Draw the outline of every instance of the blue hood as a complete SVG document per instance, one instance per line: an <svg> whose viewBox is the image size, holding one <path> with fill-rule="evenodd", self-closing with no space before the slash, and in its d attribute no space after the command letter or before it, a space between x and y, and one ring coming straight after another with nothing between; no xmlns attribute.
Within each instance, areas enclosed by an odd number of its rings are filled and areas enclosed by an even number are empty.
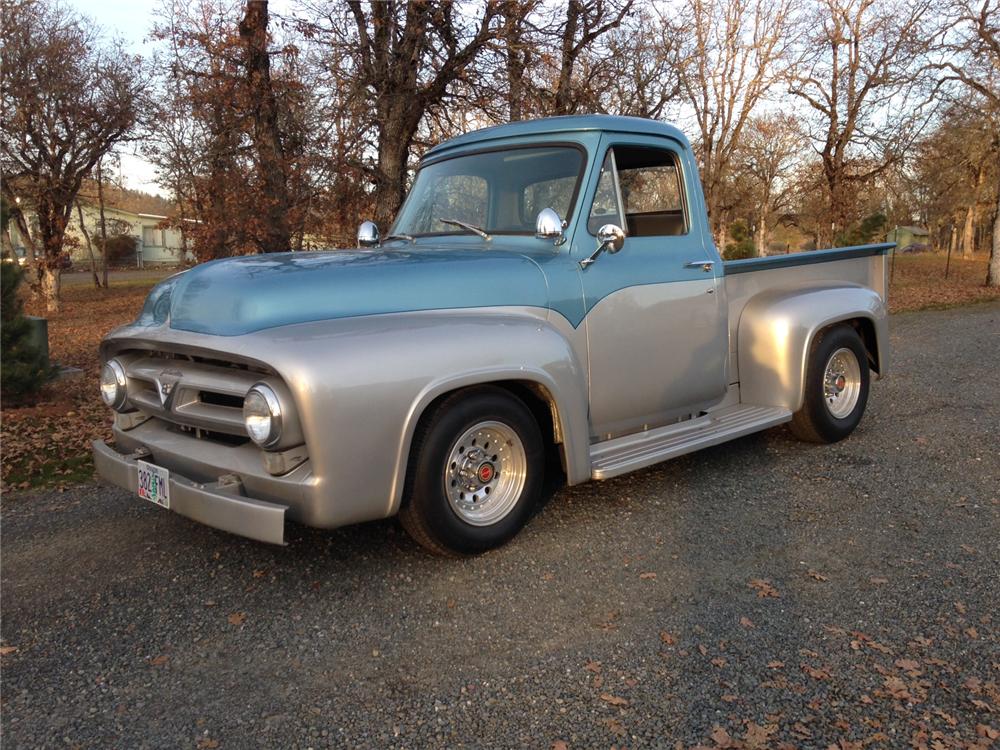
<svg viewBox="0 0 1000 750"><path fill-rule="evenodd" d="M548 307L547 279L533 259L515 252L475 249L411 249L405 250L371 250L287 253L232 258L206 263L165 281L151 293L138 323L162 323L168 310L171 329L218 335L235 336L284 325L373 314L455 308L510 305Z"/></svg>

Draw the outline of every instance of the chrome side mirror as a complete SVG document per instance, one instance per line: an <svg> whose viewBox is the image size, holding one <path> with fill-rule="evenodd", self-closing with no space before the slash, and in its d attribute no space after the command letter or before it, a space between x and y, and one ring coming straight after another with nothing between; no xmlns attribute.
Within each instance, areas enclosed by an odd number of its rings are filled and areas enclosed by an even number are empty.
<svg viewBox="0 0 1000 750"><path fill-rule="evenodd" d="M622 229L616 225L612 224L604 224L598 231L597 237L599 244L597 248L592 255L587 258L580 261L581 268L586 268L596 261L597 257L604 251L614 254L620 251L624 245L625 235Z"/></svg>
<svg viewBox="0 0 1000 750"><path fill-rule="evenodd" d="M538 213L536 221L536 237L542 239L551 239L555 240L555 245L561 245L565 240L562 221L557 213L554 209L548 207L543 209Z"/></svg>
<svg viewBox="0 0 1000 750"><path fill-rule="evenodd" d="M377 225L371 221L363 221L359 227L357 233L357 247L378 247L380 244L380 234Z"/></svg>

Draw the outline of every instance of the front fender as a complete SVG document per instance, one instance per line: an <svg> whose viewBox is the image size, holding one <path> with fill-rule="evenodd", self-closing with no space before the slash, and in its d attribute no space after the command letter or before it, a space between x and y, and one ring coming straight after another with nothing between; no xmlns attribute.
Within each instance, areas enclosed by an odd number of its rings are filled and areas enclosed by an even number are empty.
<svg viewBox="0 0 1000 750"><path fill-rule="evenodd" d="M850 320L867 320L874 332L875 351L871 353L877 363L880 378L886 374L889 362L888 319L885 304L876 291L862 286L833 286L806 290L780 290L764 292L750 299L744 308L739 321L737 345L741 401L749 404L785 407L792 411L800 410L804 399L804 384L809 348L816 333L834 323Z"/></svg>
<svg viewBox="0 0 1000 750"><path fill-rule="evenodd" d="M467 386L507 380L536 384L554 399L565 451L568 481L581 482L590 476L586 373L565 336L547 321L548 311L540 308L483 308L372 316L276 329L268 338L268 363L280 373L295 395L313 467L331 505L331 526L394 515L401 504L412 437L426 407L442 394Z"/></svg>
<svg viewBox="0 0 1000 750"><path fill-rule="evenodd" d="M588 411L586 374L571 345L555 327L538 318L506 317L501 322L494 316L464 316L460 330L449 332L445 339L431 337L426 342L426 355L438 363L438 374L427 381L412 400L399 434L389 515L396 512L402 500L403 486L414 433L421 417L431 403L445 394L471 386L503 382L514 382L539 386L554 405L554 416L563 447L567 480L571 485L590 479ZM490 355L483 356L483 341L489 342Z"/></svg>

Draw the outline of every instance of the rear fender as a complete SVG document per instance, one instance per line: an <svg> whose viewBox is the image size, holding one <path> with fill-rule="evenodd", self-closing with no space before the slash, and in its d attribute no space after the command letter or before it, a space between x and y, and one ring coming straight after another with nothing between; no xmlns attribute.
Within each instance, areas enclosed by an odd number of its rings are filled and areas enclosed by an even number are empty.
<svg viewBox="0 0 1000 750"><path fill-rule="evenodd" d="M805 290L781 290L764 292L752 298L745 306L739 321L737 346L741 401L750 404L783 407L795 412L803 405L805 375L810 345L818 332L839 322L850 321L869 329L860 331L866 343L873 368L882 378L888 370L889 358L887 309L877 291L859 286L837 286Z"/></svg>

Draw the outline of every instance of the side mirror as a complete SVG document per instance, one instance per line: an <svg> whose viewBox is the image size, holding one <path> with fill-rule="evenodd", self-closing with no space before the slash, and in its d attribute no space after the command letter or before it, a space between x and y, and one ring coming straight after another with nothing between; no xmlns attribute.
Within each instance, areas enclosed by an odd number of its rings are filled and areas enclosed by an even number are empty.
<svg viewBox="0 0 1000 750"><path fill-rule="evenodd" d="M357 247L378 247L380 243L380 234L377 225L371 221L363 221L359 227L357 233Z"/></svg>
<svg viewBox="0 0 1000 750"><path fill-rule="evenodd" d="M614 254L618 252L622 249L625 239L625 235L622 229L616 225L610 223L601 226L598 232L598 239L601 244L609 253Z"/></svg>
<svg viewBox="0 0 1000 750"><path fill-rule="evenodd" d="M536 237L542 239L551 239L555 240L555 245L560 245L565 241L565 237L563 233L563 224L558 214L554 209L548 207L541 210L538 214L536 220Z"/></svg>
<svg viewBox="0 0 1000 750"><path fill-rule="evenodd" d="M616 225L612 224L604 224L598 231L598 237L599 245L592 255L580 261L580 266L585 269L590 265L595 262L599 255L606 250L612 254L619 252L623 247L625 239L625 235L622 229Z"/></svg>

